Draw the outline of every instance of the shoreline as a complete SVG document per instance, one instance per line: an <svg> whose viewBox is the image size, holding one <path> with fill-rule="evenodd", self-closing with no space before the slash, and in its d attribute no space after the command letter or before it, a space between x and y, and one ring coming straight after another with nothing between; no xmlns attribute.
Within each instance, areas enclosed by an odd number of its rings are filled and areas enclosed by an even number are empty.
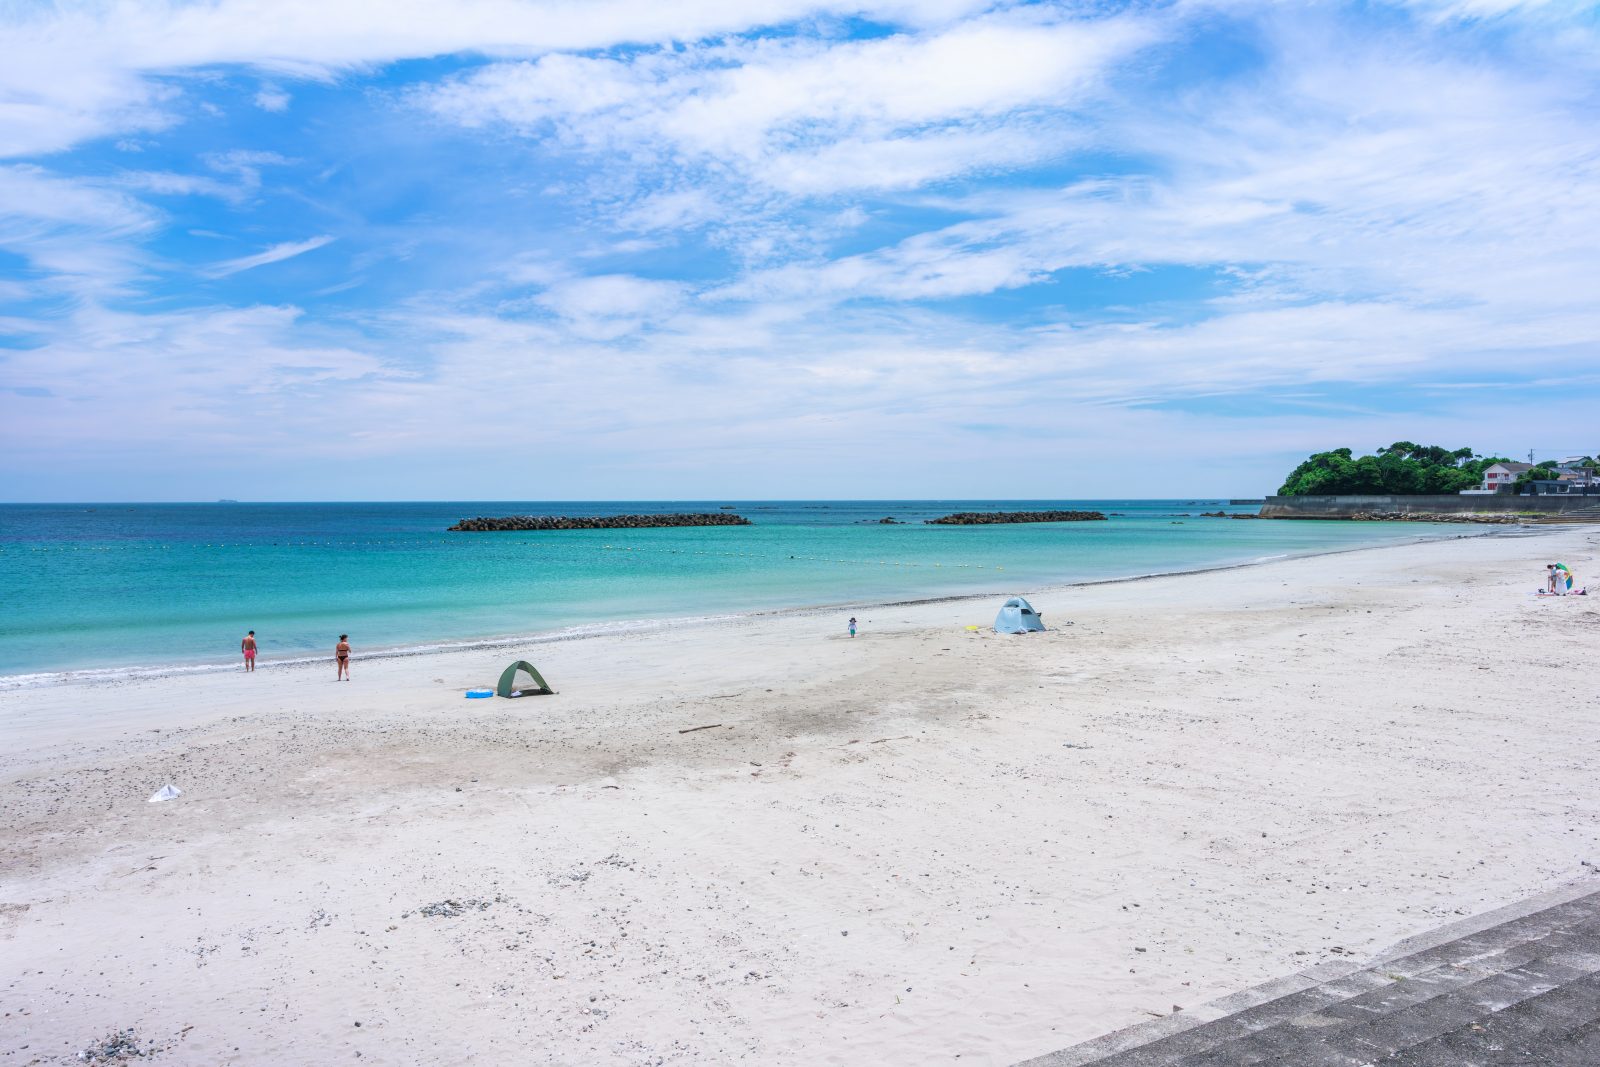
<svg viewBox="0 0 1600 1067"><path fill-rule="evenodd" d="M5 1062L51 1062L129 1028L180 1063L517 1062L674 1066L755 1059L779 1065L960 1062L1006 1067L1183 1006L1187 1011L1294 972L1374 958L1401 940L1592 875L1600 824L1590 756L1600 738L1583 672L1528 671L1527 661L1582 662L1600 603L1529 596L1541 558L1553 550L1587 573L1600 555L1600 531L1564 528L1536 542L1495 535L1428 538L1168 577L1077 585L1035 600L1053 629L1020 637L963 629L993 616L964 598L862 609L860 636L796 613L550 644L536 662L558 693L533 700L465 701L460 692L504 667L499 654L448 652L368 662L351 685L303 668L208 684L185 677L1 692L0 942L15 961ZM178 800L148 803L169 782Z"/></svg>
<svg viewBox="0 0 1600 1067"><path fill-rule="evenodd" d="M352 662L392 660L437 654L467 653L521 645L546 645L626 634L723 625L749 619L813 616L833 612L953 603L1014 595L1010 592L997 590L933 595L895 600L847 601L756 609L705 616L673 616L580 623L548 630L458 639L443 638L410 644L381 647L352 656ZM1374 544L1297 553L1285 553L1217 565L1048 584L1034 588L1032 596L1069 590L1250 568L1290 559L1308 559L1466 538L1540 536L1552 532L1552 527L1499 524L1474 533L1451 532ZM200 677L241 671L238 657L229 660L190 664L137 664L125 666L0 674L0 693L70 686L112 686L131 681L177 677ZM330 662L329 653L258 658L257 668L300 669Z"/></svg>

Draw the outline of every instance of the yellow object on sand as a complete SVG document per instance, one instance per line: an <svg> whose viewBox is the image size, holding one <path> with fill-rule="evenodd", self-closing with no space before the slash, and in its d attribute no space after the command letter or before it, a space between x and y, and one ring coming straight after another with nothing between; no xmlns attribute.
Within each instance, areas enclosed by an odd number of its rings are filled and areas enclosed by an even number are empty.
<svg viewBox="0 0 1600 1067"><path fill-rule="evenodd" d="M977 625L969 625L965 627L966 631L971 632L975 632L980 631L981 627Z"/></svg>

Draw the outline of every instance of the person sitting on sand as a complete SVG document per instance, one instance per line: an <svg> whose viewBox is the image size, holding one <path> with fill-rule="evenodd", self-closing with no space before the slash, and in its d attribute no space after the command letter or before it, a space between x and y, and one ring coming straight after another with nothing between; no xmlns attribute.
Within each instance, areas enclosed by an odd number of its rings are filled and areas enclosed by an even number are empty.
<svg viewBox="0 0 1600 1067"><path fill-rule="evenodd" d="M348 641L348 635L341 634L335 649L338 674L335 680L349 680L349 661L352 649Z"/></svg>
<svg viewBox="0 0 1600 1067"><path fill-rule="evenodd" d="M245 671L254 672L257 649L257 644L254 631L250 630L242 640L241 649L244 657Z"/></svg>

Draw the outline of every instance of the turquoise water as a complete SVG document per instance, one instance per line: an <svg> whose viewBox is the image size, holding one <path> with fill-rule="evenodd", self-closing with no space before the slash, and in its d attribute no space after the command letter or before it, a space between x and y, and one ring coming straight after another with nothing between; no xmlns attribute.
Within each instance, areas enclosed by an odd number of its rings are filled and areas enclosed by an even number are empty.
<svg viewBox="0 0 1600 1067"><path fill-rule="evenodd" d="M0 674L21 685L24 676L88 669L201 665L232 662L244 631L257 630L263 661L325 654L342 632L361 652L543 632L604 630L643 620L703 617L797 606L860 603L974 592L1010 593L1063 583L1205 567L1459 532L1420 524L1252 521L1199 518L1218 501L1088 501L746 502L735 507L757 525L742 527L461 534L445 532L456 519L475 515L714 511L729 501L710 502L81 505L0 505ZM954 511L1077 508L1115 513L1108 521L971 527L927 526L920 520ZM906 525L878 525L885 515Z"/></svg>

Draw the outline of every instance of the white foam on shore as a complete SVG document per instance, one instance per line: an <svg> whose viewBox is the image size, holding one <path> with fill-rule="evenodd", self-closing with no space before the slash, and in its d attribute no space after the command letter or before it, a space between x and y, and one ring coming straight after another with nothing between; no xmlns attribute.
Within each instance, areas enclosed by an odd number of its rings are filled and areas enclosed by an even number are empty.
<svg viewBox="0 0 1600 1067"><path fill-rule="evenodd" d="M656 631L672 627L692 626L734 620L744 615L724 615L625 620L581 624L535 633L381 648L356 654L351 658L365 661L415 656L436 653L482 650ZM110 684L147 679L192 675L204 675L241 671L240 661L233 659L227 662L186 665L135 665L0 676L0 692L67 684ZM277 668L330 664L331 653L258 659L258 668Z"/></svg>
<svg viewBox="0 0 1600 1067"><path fill-rule="evenodd" d="M369 660L405 657L444 652L463 652L639 633L738 621L745 618L823 614L829 612L984 599L1013 594L1004 590L967 591L902 600L792 606L715 615L623 620L577 624L553 630L514 635L389 647L357 654L352 659ZM1210 566L1088 579L1039 587L1033 595L1075 588L1182 576L1251 567L1287 559L1311 558L1471 537L1524 536L1553 532L1553 528L1502 525L1475 532L1460 532L1302 553L1283 553ZM224 662L189 665L141 665L8 675L0 675L0 692L70 684L114 684L174 676L214 674L241 670L237 658ZM259 666L277 668L329 664L331 654L259 659Z"/></svg>

